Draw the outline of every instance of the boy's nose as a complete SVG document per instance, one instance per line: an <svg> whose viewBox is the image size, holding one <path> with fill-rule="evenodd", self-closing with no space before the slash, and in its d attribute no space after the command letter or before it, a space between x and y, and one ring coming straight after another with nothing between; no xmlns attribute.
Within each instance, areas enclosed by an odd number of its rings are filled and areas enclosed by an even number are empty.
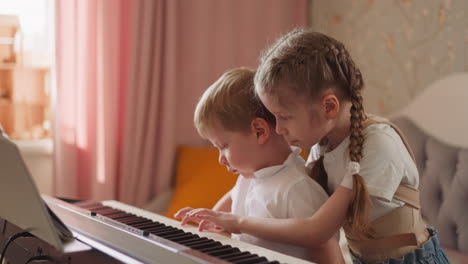
<svg viewBox="0 0 468 264"><path fill-rule="evenodd" d="M225 157L220 152L219 156L218 161L221 165L227 165L227 161Z"/></svg>

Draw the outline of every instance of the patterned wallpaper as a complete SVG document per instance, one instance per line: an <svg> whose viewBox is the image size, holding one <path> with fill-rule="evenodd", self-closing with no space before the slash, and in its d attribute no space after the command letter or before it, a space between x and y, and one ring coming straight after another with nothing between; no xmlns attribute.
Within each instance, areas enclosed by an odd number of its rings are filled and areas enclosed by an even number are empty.
<svg viewBox="0 0 468 264"><path fill-rule="evenodd" d="M366 111L377 114L386 115L397 111L403 107L432 82L454 72L468 71L468 0L398 0L386 1L364 0L312 0L310 12L311 16L309 23L313 29L330 35L343 42L350 52L363 74L366 84L364 95Z"/></svg>

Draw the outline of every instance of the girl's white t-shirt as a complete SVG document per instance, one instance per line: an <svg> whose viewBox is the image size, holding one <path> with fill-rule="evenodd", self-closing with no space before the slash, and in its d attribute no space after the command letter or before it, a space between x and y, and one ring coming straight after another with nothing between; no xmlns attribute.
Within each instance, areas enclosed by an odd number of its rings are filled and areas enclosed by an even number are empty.
<svg viewBox="0 0 468 264"><path fill-rule="evenodd" d="M410 155L400 136L390 125L384 124L375 124L368 126L365 130L365 139L363 147L363 157L360 162L360 174L364 179L373 203L370 213L370 219L371 221L403 205L403 202L393 199L393 197L400 183L405 183L417 188L419 184L419 176L416 165ZM340 185L352 189L352 178L345 179L346 170L350 161L349 156L349 136L333 150L329 152L323 153L323 149L317 145L313 146L308 157L307 163L317 160L321 152L324 156L324 166L328 176L328 186L331 191L335 191Z"/></svg>

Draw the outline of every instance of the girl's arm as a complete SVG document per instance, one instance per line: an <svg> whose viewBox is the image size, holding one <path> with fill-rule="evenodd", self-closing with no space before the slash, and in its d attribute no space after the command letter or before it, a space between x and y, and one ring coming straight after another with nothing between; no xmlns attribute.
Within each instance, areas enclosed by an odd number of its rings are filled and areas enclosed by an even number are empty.
<svg viewBox="0 0 468 264"><path fill-rule="evenodd" d="M334 236L346 219L347 211L353 197L352 190L345 187L340 186L333 194L320 208L313 216L306 218L278 219L251 217L241 217L227 213L217 212L206 209L199 209L192 211L182 220L182 224L188 222L192 217L202 219L199 226L199 230L204 230L204 227L214 224L221 227L225 230L234 233L243 233L269 240L292 244L304 247L316 247L320 246Z"/></svg>
<svg viewBox="0 0 468 264"><path fill-rule="evenodd" d="M227 212L231 212L232 199L231 198L231 191L228 191L223 197L219 199L212 209L212 210L219 211Z"/></svg>

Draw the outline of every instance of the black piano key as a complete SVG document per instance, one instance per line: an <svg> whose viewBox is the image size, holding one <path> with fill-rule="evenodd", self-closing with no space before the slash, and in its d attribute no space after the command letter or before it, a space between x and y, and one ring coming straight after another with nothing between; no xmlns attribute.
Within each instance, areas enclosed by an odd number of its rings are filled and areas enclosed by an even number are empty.
<svg viewBox="0 0 468 264"><path fill-rule="evenodd" d="M159 230L167 229L168 228L172 228L171 226L167 226L163 224L158 224L152 227L148 226L149 227L140 228L140 229L156 231Z"/></svg>
<svg viewBox="0 0 468 264"><path fill-rule="evenodd" d="M167 236L171 236L171 235L184 233L184 231L179 229L178 230L174 230L163 232L158 233L157 235L160 237L166 238Z"/></svg>
<svg viewBox="0 0 468 264"><path fill-rule="evenodd" d="M197 249L198 250L204 253L210 252L214 250L217 250L226 249L227 246L223 245L220 243L219 245L212 247L208 247Z"/></svg>
<svg viewBox="0 0 468 264"><path fill-rule="evenodd" d="M140 227L135 227L141 230L146 230L158 228L165 227L167 226L163 224L147 224L149 225L144 225Z"/></svg>
<svg viewBox="0 0 468 264"><path fill-rule="evenodd" d="M258 263L256 264L282 264L280 262L276 261L270 261L266 260L266 261Z"/></svg>
<svg viewBox="0 0 468 264"><path fill-rule="evenodd" d="M145 224L149 225L147 224L151 224L153 223L149 222L149 220L144 219L140 219L140 220L133 222L132 222L126 224L133 227L138 226L142 224L145 225Z"/></svg>
<svg viewBox="0 0 468 264"><path fill-rule="evenodd" d="M139 218L141 219L136 219L132 221L129 220L126 224L130 226L133 226L135 224L143 223L147 221L148 220L143 219Z"/></svg>
<svg viewBox="0 0 468 264"><path fill-rule="evenodd" d="M166 227L155 228L151 230L151 229L147 231L151 231L157 233L161 233L169 231L177 230L181 230L175 227L169 226L164 226Z"/></svg>
<svg viewBox="0 0 468 264"><path fill-rule="evenodd" d="M161 223L154 222L150 220L146 220L148 221L145 223L141 223L132 225L133 227L138 228L145 228L143 227L162 225Z"/></svg>
<svg viewBox="0 0 468 264"><path fill-rule="evenodd" d="M109 214L105 216L108 217L112 219L116 219L116 218L128 216L128 214L127 213L117 212L119 213Z"/></svg>
<svg viewBox="0 0 468 264"><path fill-rule="evenodd" d="M181 233L165 236L164 238L169 240L174 241L174 239L188 239L190 236L190 239L193 235L194 234L190 233L183 232Z"/></svg>
<svg viewBox="0 0 468 264"><path fill-rule="evenodd" d="M90 211L94 211L100 213L100 214L104 212L109 212L113 210L115 210L109 207L101 207L99 208L95 208L90 210Z"/></svg>
<svg viewBox="0 0 468 264"><path fill-rule="evenodd" d="M258 257L258 255L256 254L247 254L247 255L235 257L229 258L225 260L235 263L236 263L242 260L251 259L253 257Z"/></svg>
<svg viewBox="0 0 468 264"><path fill-rule="evenodd" d="M126 224L133 221L140 220L140 218L136 216L133 216L129 217L125 219L120 219L119 222Z"/></svg>
<svg viewBox="0 0 468 264"><path fill-rule="evenodd" d="M133 215L126 214L128 215L125 215L117 217L111 218L114 220L120 222L125 219L129 219L133 217Z"/></svg>
<svg viewBox="0 0 468 264"><path fill-rule="evenodd" d="M239 264L253 264L263 262L268 260L264 257L254 256L256 257L253 257L239 261L235 261L234 263Z"/></svg>
<svg viewBox="0 0 468 264"><path fill-rule="evenodd" d="M185 246L189 247L199 245L201 244L213 242L214 240L203 237L202 238L195 240L192 242L188 243L184 243Z"/></svg>
<svg viewBox="0 0 468 264"><path fill-rule="evenodd" d="M212 256L219 256L226 255L232 253L240 252L241 251L237 248L232 248L231 246L227 246L230 248L224 249L216 250L205 252L206 253Z"/></svg>
<svg viewBox="0 0 468 264"><path fill-rule="evenodd" d="M167 235L179 234L181 232L179 231L178 230L173 228L173 229L162 230L158 231L149 231L150 233L163 238Z"/></svg>
<svg viewBox="0 0 468 264"><path fill-rule="evenodd" d="M107 217L111 217L109 216L117 214L122 214L120 211L112 209L113 210L106 211L105 213L101 213L101 215L103 215Z"/></svg>
<svg viewBox="0 0 468 264"><path fill-rule="evenodd" d="M197 235L192 235L188 237L185 237L175 238L171 239L171 240L180 244L181 244L187 241L192 241L193 239L197 239L201 238Z"/></svg>
<svg viewBox="0 0 468 264"><path fill-rule="evenodd" d="M204 253L209 254L213 256L212 253L220 252L224 252L225 254L228 250L232 250L233 248L229 245L224 245L214 248L208 249L204 249L203 251Z"/></svg>
<svg viewBox="0 0 468 264"><path fill-rule="evenodd" d="M149 229L145 230L154 234L159 234L157 233L165 232L173 230L175 230L175 228L173 227L166 226L162 227Z"/></svg>
<svg viewBox="0 0 468 264"><path fill-rule="evenodd" d="M125 215L127 216L123 216L112 218L115 220L121 223L125 223L124 222L129 220L134 219L135 216L131 215Z"/></svg>
<svg viewBox="0 0 468 264"><path fill-rule="evenodd" d="M250 252L246 251L240 251L242 252L237 252L221 256L218 257L222 259L224 260L229 261L231 260L231 259L243 256L251 256L252 254Z"/></svg>
<svg viewBox="0 0 468 264"><path fill-rule="evenodd" d="M124 219L119 219L119 222L126 224L133 223L131 222L137 221L141 221L142 219L140 217L136 216L132 216Z"/></svg>
<svg viewBox="0 0 468 264"><path fill-rule="evenodd" d="M199 244L206 243L206 240L201 240L204 238L201 238L194 241L195 242L197 242ZM183 242L178 242L178 243L187 247L195 246L195 244L193 244L193 242L191 242L192 244L190 246Z"/></svg>
<svg viewBox="0 0 468 264"><path fill-rule="evenodd" d="M167 226L147 226L149 227L139 228L137 229L150 232L154 231L163 230L164 230L168 228Z"/></svg>
<svg viewBox="0 0 468 264"><path fill-rule="evenodd" d="M207 248L213 248L218 246L222 246L223 245L219 242L213 242L209 243L203 244L191 246L192 249L199 250Z"/></svg>
<svg viewBox="0 0 468 264"><path fill-rule="evenodd" d="M142 220L142 221L138 223L134 223L130 224L129 225L135 228L139 228L139 227L151 224L152 224L154 223L150 220Z"/></svg>

